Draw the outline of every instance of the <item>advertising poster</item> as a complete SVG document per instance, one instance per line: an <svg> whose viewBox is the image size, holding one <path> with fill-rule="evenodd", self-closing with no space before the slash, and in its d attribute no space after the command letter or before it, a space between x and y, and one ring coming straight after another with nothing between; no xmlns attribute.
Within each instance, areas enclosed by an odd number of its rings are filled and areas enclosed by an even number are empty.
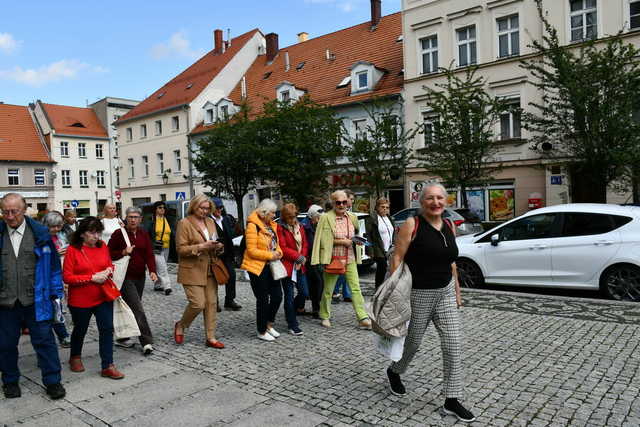
<svg viewBox="0 0 640 427"><path fill-rule="evenodd" d="M353 204L352 211L356 212L369 213L370 204L370 200L366 195L362 194L356 194L354 200Z"/></svg>
<svg viewBox="0 0 640 427"><path fill-rule="evenodd" d="M476 216L482 220L486 220L485 205L485 190L470 190L466 191L468 202L468 207Z"/></svg>
<svg viewBox="0 0 640 427"><path fill-rule="evenodd" d="M457 198L458 192L456 191L452 191L448 190L448 194L447 205L448 206L452 208L456 208L458 207L458 203Z"/></svg>
<svg viewBox="0 0 640 427"><path fill-rule="evenodd" d="M514 189L502 189L500 190L489 190L489 212L490 214L489 221L505 221L515 217L515 206Z"/></svg>

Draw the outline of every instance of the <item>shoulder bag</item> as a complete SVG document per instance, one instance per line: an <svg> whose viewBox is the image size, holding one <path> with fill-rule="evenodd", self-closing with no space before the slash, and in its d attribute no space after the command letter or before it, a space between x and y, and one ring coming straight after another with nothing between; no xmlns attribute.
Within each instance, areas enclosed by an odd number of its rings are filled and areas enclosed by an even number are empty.
<svg viewBox="0 0 640 427"><path fill-rule="evenodd" d="M215 278L218 285L224 285L229 282L230 277L229 273L226 267L222 261L218 258L211 258L211 266L212 272Z"/></svg>
<svg viewBox="0 0 640 427"><path fill-rule="evenodd" d="M114 266L113 281L119 290L122 286L126 275L130 259L130 255L126 255L121 258L112 262ZM129 239L128 234L125 228L121 227L120 229L124 239L127 247L131 246L131 243Z"/></svg>
<svg viewBox="0 0 640 427"><path fill-rule="evenodd" d="M113 301L121 296L119 289L113 281L112 279L106 279L100 286L101 290L107 301ZM83 249L80 249L81 252L89 265L90 265L92 273L95 273L95 270L91 261L87 256Z"/></svg>

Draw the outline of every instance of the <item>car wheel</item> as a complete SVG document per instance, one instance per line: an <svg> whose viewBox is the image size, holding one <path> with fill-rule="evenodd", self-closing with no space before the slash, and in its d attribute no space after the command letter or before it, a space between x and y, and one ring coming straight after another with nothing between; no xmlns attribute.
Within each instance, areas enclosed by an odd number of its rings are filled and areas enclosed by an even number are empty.
<svg viewBox="0 0 640 427"><path fill-rule="evenodd" d="M457 269L460 283L460 286L466 288L476 288L482 286L484 283L484 278L482 272L476 263L469 259L465 258L459 258L456 262Z"/></svg>
<svg viewBox="0 0 640 427"><path fill-rule="evenodd" d="M606 270L601 277L600 282L600 287L602 291L608 298L617 300L630 301L640 301L640 268L631 264L619 264L611 267Z"/></svg>

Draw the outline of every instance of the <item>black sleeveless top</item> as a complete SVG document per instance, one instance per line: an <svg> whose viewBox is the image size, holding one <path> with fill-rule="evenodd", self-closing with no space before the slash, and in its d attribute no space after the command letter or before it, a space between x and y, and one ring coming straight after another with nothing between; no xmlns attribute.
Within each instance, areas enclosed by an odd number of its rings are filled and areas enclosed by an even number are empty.
<svg viewBox="0 0 640 427"><path fill-rule="evenodd" d="M404 259L412 274L412 288L417 289L435 289L442 288L448 285L452 278L452 270L451 265L456 259L458 255L458 250L453 232L444 220L440 232L436 229L420 215L413 218L420 222L414 239L410 244Z"/></svg>

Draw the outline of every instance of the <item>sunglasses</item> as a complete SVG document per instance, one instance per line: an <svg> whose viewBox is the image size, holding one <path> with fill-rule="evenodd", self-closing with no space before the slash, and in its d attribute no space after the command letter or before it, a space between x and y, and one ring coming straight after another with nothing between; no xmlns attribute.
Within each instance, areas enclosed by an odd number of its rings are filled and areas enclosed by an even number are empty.
<svg viewBox="0 0 640 427"><path fill-rule="evenodd" d="M338 201L340 200L336 201L335 200L335 204L336 206L347 205L348 201L346 200Z"/></svg>

